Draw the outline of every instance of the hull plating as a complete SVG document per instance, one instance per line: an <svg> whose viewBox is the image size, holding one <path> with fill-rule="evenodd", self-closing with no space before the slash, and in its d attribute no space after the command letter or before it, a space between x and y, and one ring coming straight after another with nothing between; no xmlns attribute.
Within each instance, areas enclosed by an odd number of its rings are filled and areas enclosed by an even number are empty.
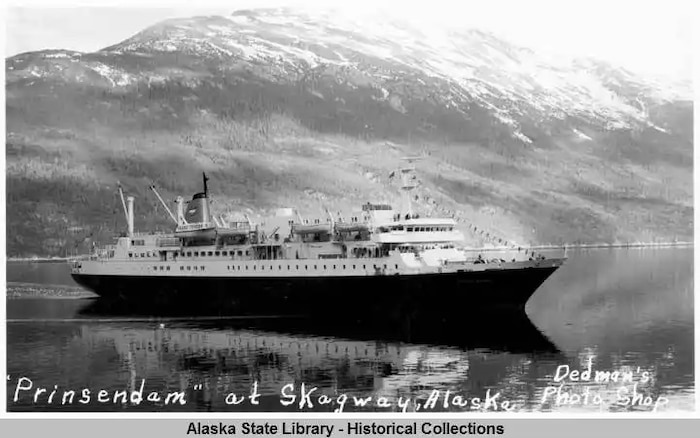
<svg viewBox="0 0 700 438"><path fill-rule="evenodd" d="M535 291L558 268L549 266L516 270L466 272L404 276L276 278L265 277L251 278L213 277L208 278L120 276L73 274L74 281L106 298L141 304L212 308L234 308L243 313L271 312L276 313L328 314L391 313L435 312L442 313L473 311L484 309L522 309Z"/></svg>

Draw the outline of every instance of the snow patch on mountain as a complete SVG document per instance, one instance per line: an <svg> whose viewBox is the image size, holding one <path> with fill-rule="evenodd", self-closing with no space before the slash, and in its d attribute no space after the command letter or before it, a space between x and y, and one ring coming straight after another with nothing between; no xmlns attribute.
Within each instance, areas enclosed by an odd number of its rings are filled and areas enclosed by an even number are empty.
<svg viewBox="0 0 700 438"><path fill-rule="evenodd" d="M88 68L97 73L109 81L113 87L124 87L136 81L137 79L124 72L101 63L92 63L88 64Z"/></svg>
<svg viewBox="0 0 700 438"><path fill-rule="evenodd" d="M44 55L45 58L52 59L68 59L73 57L71 56L66 53L51 53Z"/></svg>
<svg viewBox="0 0 700 438"><path fill-rule="evenodd" d="M593 140L591 137L576 129L573 130L573 131L579 139L591 141Z"/></svg>
<svg viewBox="0 0 700 438"><path fill-rule="evenodd" d="M513 137L520 140L525 143L530 144L532 144L533 143L531 139L519 131L515 131L512 135L513 135Z"/></svg>

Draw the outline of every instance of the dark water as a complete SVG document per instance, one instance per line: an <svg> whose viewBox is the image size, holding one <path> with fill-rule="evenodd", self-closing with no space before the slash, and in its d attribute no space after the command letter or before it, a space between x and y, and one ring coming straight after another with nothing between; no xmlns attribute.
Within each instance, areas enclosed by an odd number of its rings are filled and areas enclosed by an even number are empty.
<svg viewBox="0 0 700 438"><path fill-rule="evenodd" d="M176 411L328 411L342 407L344 411L460 411L535 411L581 412L642 411L676 412L694 410L693 248L664 249L590 250L567 254L571 259L541 287L528 304L529 319L495 314L441 324L415 326L377 324L323 323L296 318L244 319L154 316L106 310L92 299L35 297L48 295L77 296L64 264L8 264L8 297L33 296L7 299L8 406L9 410ZM586 371L590 360L592 381L568 378L555 383L556 371ZM122 403L120 391L139 393L144 381L143 402ZM15 393L22 376L31 380L32 388ZM366 407L356 406L353 398L371 397ZM609 380L595 381L596 372L610 372ZM183 391L185 404L166 395ZM90 401L81 404L82 390L89 390ZM105 402L98 401L99 390L106 390ZM234 393L242 403L232 405ZM301 384L310 396L303 399ZM243 399L253 391L260 396ZM377 406L378 399L391 406ZM302 400L313 403L299 407Z"/></svg>

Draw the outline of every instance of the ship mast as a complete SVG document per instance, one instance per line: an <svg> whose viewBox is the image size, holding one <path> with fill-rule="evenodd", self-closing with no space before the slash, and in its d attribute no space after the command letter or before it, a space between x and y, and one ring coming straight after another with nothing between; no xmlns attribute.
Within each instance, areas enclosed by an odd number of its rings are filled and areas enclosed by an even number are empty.
<svg viewBox="0 0 700 438"><path fill-rule="evenodd" d="M127 233L129 237L133 237L134 231L133 233L134 215L133 206L134 198L130 196L125 201L123 192L122 187L120 182L118 182L118 189L126 219L127 225Z"/></svg>
<svg viewBox="0 0 700 438"><path fill-rule="evenodd" d="M205 197L208 197L208 193L207 182L209 178L208 179L206 175L203 171L203 183L204 193Z"/></svg>
<svg viewBox="0 0 700 438"><path fill-rule="evenodd" d="M404 202L409 216L413 216L411 197L411 192L418 187L416 179L414 162L420 160L422 157L404 157L403 159L407 164L407 165L399 169L401 177L401 189L403 192Z"/></svg>
<svg viewBox="0 0 700 438"><path fill-rule="evenodd" d="M118 189L120 196L123 208L123 209L127 223L129 222L129 215L123 192L122 187L120 182L118 182Z"/></svg>

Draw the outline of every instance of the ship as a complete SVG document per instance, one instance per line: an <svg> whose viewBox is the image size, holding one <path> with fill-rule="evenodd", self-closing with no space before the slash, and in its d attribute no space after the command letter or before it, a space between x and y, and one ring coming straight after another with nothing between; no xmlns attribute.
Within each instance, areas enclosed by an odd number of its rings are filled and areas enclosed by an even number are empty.
<svg viewBox="0 0 700 438"><path fill-rule="evenodd" d="M272 229L246 218L229 218L211 212L208 177L203 173L203 191L194 194L188 203L178 195L175 215L154 187L150 186L174 223L174 229L168 233L134 233L134 198L120 192L128 229L110 245L96 246L89 256L71 261L71 276L77 283L106 299L161 306L183 305L187 308L204 305L214 308L234 308L243 314L261 311L322 315L369 314L376 317L409 315L421 312L466 314L498 309L522 311L533 293L565 262L565 258L547 258L518 251L505 258L484 257L476 248L468 248L454 218L420 216L412 207L412 193L418 186L415 171L416 158L408 157L404 166L391 174L399 176L404 200L402 210L395 210L390 204L366 202L350 218L327 210L325 219L305 219L289 208L281 224Z"/></svg>

